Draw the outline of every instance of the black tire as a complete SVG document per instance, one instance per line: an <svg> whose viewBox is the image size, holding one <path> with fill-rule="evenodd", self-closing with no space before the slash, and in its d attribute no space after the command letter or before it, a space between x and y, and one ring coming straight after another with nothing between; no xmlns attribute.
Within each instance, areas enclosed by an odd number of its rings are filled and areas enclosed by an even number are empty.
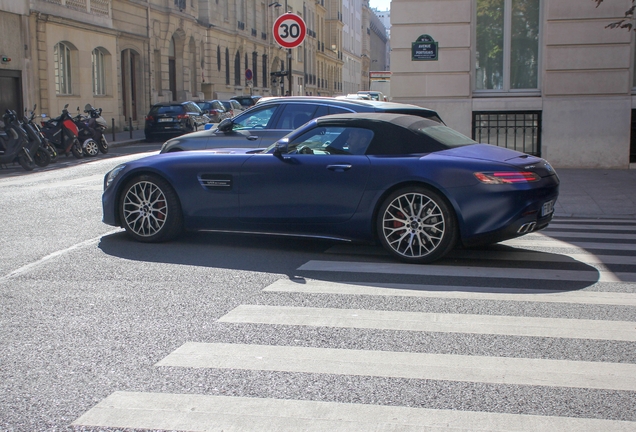
<svg viewBox="0 0 636 432"><path fill-rule="evenodd" d="M100 152L98 143L95 141L91 139L92 140L85 141L85 147L83 147L83 151L86 157L87 156L92 157L96 157L99 153Z"/></svg>
<svg viewBox="0 0 636 432"><path fill-rule="evenodd" d="M58 154L55 148L52 144L48 143L47 144L46 148L49 153L51 157L51 163L55 162L57 159Z"/></svg>
<svg viewBox="0 0 636 432"><path fill-rule="evenodd" d="M105 136L102 135L99 141L98 140L99 150L104 154L108 153L109 149L108 143L105 137Z"/></svg>
<svg viewBox="0 0 636 432"><path fill-rule="evenodd" d="M456 218L453 210L444 198L437 193L425 187L412 186L395 191L385 199L379 210L376 223L378 236L383 247L393 255L404 262L420 264L431 263L443 257L456 245L458 237L458 230Z"/></svg>
<svg viewBox="0 0 636 432"><path fill-rule="evenodd" d="M83 149L78 139L74 137L73 142L73 143L71 147L71 151L75 158L79 159L83 158L84 154Z"/></svg>
<svg viewBox="0 0 636 432"><path fill-rule="evenodd" d="M18 163L27 171L31 171L35 168L35 164L33 160L29 159L29 157L24 152L22 150L18 156Z"/></svg>
<svg viewBox="0 0 636 432"><path fill-rule="evenodd" d="M141 175L129 181L123 189L119 198L118 210L121 223L128 234L134 239L141 242L161 242L168 241L176 237L183 230L183 218L177 194L171 186L163 179L154 175Z"/></svg>
<svg viewBox="0 0 636 432"><path fill-rule="evenodd" d="M40 167L45 167L50 164L52 158L48 150L42 147L38 148L33 158L36 165Z"/></svg>

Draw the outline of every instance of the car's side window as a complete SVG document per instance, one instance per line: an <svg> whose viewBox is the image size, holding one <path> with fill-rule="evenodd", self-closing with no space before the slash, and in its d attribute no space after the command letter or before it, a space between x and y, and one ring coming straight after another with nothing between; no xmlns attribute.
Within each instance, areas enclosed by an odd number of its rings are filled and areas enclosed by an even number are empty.
<svg viewBox="0 0 636 432"><path fill-rule="evenodd" d="M346 109L343 108L330 106L329 109L329 114L336 114L349 113L353 112L353 111Z"/></svg>
<svg viewBox="0 0 636 432"><path fill-rule="evenodd" d="M272 107L268 107L261 109L251 110L236 118L233 122L233 130L252 129L263 129L267 128L278 106L274 106Z"/></svg>
<svg viewBox="0 0 636 432"><path fill-rule="evenodd" d="M323 127L317 127L305 133L288 144L288 153L304 154L323 155L341 154L352 155L364 155L374 135L372 131L364 128L333 126L327 126Z"/></svg>
<svg viewBox="0 0 636 432"><path fill-rule="evenodd" d="M295 129L301 126L313 118L313 115L316 110L316 106L312 104L305 104L289 103L284 105L282 113L274 129Z"/></svg>

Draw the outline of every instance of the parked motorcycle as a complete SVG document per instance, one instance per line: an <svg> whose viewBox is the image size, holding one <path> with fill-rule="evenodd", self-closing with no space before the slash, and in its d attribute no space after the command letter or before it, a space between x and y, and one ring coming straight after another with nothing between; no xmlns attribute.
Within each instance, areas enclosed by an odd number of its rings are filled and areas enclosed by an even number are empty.
<svg viewBox="0 0 636 432"><path fill-rule="evenodd" d="M88 114L88 126L95 131L95 133L92 138L98 143L100 151L105 154L108 153L109 148L105 133L107 129L107 123L105 119L101 116L102 108L97 109L93 107L89 104L85 104L84 112Z"/></svg>
<svg viewBox="0 0 636 432"><path fill-rule="evenodd" d="M18 126L17 117L12 111L8 110L3 116L3 121L0 121L0 150L0 164L4 165L17 161L25 170L29 171L33 170L35 166L35 162L26 146L29 142L25 138L26 133Z"/></svg>
<svg viewBox="0 0 636 432"><path fill-rule="evenodd" d="M33 123L35 105L30 117L25 116L23 122L19 123L22 129L26 132L26 136L28 141L28 145L27 147L36 165L40 167L44 167L51 163L52 159L52 155L48 149L48 145L42 137L39 131Z"/></svg>
<svg viewBox="0 0 636 432"><path fill-rule="evenodd" d="M73 154L76 158L82 158L84 154L82 145L78 139L79 131L67 109L69 104L65 104L62 113L59 117L46 121L42 121L42 132L46 137L55 147L59 153L64 153L68 156L69 152Z"/></svg>
<svg viewBox="0 0 636 432"><path fill-rule="evenodd" d="M35 104L30 114L24 118L26 126L27 124L31 129L37 133L42 143L42 145L49 153L51 158L50 162L54 162L57 160L58 152L54 145L48 140L42 131L40 125L34 120L35 116L35 110L38 104Z"/></svg>

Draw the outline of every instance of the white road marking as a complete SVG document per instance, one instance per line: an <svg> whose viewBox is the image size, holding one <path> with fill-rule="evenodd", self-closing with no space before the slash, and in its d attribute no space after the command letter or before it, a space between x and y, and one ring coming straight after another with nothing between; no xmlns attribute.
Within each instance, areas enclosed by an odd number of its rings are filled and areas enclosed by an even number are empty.
<svg viewBox="0 0 636 432"><path fill-rule="evenodd" d="M449 298L456 299L531 302L566 303L578 304L601 305L636 306L636 294L619 292L569 291L556 291L537 289L509 288L472 286L420 285L413 284L357 283L340 283L323 281L311 279L301 279L301 282L285 279L281 279L264 288L264 291L351 295L365 295L411 297Z"/></svg>
<svg viewBox="0 0 636 432"><path fill-rule="evenodd" d="M300 400L158 393L115 392L75 421L72 425L117 428L207 431L262 432L266 431L287 432L352 432L391 431L410 432L456 430L523 432L530 431L625 432L634 430L636 423L631 422L593 419L451 410L440 410L420 408Z"/></svg>
<svg viewBox="0 0 636 432"><path fill-rule="evenodd" d="M437 313L321 308L281 306L240 305L219 319L218 322L325 327L378 329L409 331L503 335L519 336L629 341L636 342L636 322L590 320L553 318Z"/></svg>
<svg viewBox="0 0 636 432"><path fill-rule="evenodd" d="M636 391L636 364L497 357L361 350L337 349L290 346L282 346L187 342L156 364L158 366L252 370L364 376L502 384Z"/></svg>

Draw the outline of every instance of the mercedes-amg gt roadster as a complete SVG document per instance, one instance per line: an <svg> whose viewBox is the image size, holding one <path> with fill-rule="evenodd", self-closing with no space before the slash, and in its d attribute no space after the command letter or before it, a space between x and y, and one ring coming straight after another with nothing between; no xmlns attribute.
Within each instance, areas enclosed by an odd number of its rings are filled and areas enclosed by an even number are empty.
<svg viewBox="0 0 636 432"><path fill-rule="evenodd" d="M412 115L377 113L350 113L315 118L265 149L221 149L158 154L118 166L105 175L103 198L103 223L124 228L133 239L144 242L160 242L172 239L184 230L194 230L310 236L356 242L378 242L392 255L407 263L429 263L437 260L459 245L466 247L494 243L546 228L552 218L560 179L548 162L541 158L488 144L480 144L436 121Z"/></svg>

